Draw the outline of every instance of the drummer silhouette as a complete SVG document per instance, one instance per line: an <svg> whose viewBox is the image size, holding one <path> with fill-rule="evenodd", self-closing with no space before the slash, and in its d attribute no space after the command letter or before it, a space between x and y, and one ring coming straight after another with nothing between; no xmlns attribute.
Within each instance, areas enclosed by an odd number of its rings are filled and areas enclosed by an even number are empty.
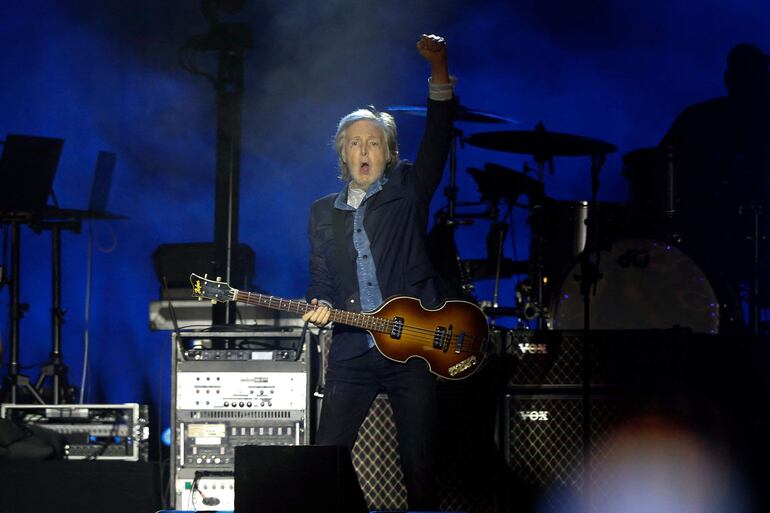
<svg viewBox="0 0 770 513"><path fill-rule="evenodd" d="M727 292L756 307L760 304L767 306L770 282L766 266L761 266L761 259L769 256L766 239L770 209L770 63L770 57L756 45L743 43L735 46L729 51L724 79L727 95L688 106L676 119L658 146L671 148L675 164L676 225L684 247L710 270L711 275L717 274ZM749 324L756 323L757 310L749 311Z"/></svg>

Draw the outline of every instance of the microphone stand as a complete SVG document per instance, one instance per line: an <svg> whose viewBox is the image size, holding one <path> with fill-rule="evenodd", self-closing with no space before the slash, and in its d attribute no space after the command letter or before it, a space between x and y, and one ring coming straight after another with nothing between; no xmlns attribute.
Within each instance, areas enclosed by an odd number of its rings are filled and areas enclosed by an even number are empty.
<svg viewBox="0 0 770 513"><path fill-rule="evenodd" d="M583 500L587 511L591 510L591 494L590 487L592 466L591 451L591 383L592 379L591 364L592 351L591 328L591 295L596 293L596 283L602 278L599 271L600 257L600 243L599 228L597 223L599 179L600 170L605 161L605 155L591 155L591 198L586 220L586 240L585 247L579 257L580 265L580 288L583 299L584 316L583 320L582 367L582 439L583 454L582 469Z"/></svg>
<svg viewBox="0 0 770 513"><path fill-rule="evenodd" d="M537 307L540 313L537 317L537 329L542 330L547 326L542 314L545 310L544 303L545 296L544 283L544 264L545 235L544 231L545 217L545 193L538 195L534 203L530 207L534 214L535 225L530 228L536 233L534 248L536 255L532 264L534 277L536 281L535 290ZM536 140L533 158L537 166L538 181L543 191L545 190L544 185L546 165L548 166L549 173L553 175L554 171L553 156L550 149L546 143L547 130L541 120L535 127Z"/></svg>

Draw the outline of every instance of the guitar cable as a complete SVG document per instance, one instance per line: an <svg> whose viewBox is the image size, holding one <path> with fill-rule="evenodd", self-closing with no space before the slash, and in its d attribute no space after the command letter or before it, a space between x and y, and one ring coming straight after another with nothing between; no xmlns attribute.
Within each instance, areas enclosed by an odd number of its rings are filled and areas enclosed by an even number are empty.
<svg viewBox="0 0 770 513"><path fill-rule="evenodd" d="M80 388L79 403L84 405L86 382L89 371L88 359L89 355L90 329L89 331L91 295L93 272L93 248L95 244L93 233L93 221L88 219L87 254L86 285L86 293L84 311L84 350L82 368L82 372ZM109 224L113 239L112 246L101 248L97 246L97 250L102 253L111 253L117 246L117 237Z"/></svg>
<svg viewBox="0 0 770 513"><path fill-rule="evenodd" d="M84 348L81 379L80 390L79 403L84 404L85 387L88 371L89 337L90 306L92 281L93 243L92 222L88 220L87 255L86 284L85 310L84 313Z"/></svg>
<svg viewBox="0 0 770 513"><path fill-rule="evenodd" d="M295 350L295 357L293 361L295 362L299 361L302 353L305 340L306 336L307 336L308 330L309 321L305 321L303 325L299 340L298 341L297 346Z"/></svg>

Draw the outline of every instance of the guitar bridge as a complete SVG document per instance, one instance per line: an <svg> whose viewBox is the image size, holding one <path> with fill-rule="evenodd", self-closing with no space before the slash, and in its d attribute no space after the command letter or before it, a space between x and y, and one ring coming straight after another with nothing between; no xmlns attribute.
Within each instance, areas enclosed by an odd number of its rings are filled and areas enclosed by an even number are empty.
<svg viewBox="0 0 770 513"><path fill-rule="evenodd" d="M394 317L392 322L392 326L390 334L391 338L400 339L402 335L403 331L404 323L404 319L400 317Z"/></svg>
<svg viewBox="0 0 770 513"><path fill-rule="evenodd" d="M474 355L452 366L448 369L450 376L454 377L458 374L467 370L477 364L477 359L475 355Z"/></svg>

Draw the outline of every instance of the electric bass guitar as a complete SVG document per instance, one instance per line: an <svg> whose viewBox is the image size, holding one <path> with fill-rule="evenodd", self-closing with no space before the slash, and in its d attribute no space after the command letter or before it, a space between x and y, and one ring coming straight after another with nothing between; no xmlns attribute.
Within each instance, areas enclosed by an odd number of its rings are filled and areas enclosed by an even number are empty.
<svg viewBox="0 0 770 513"><path fill-rule="evenodd" d="M448 300L440 307L433 310L424 308L418 299L405 296L396 296L388 299L376 310L362 313L331 309L331 321L364 329L371 334L378 350L387 358L402 363L413 357L421 358L426 361L431 372L443 378L454 380L467 378L480 368L488 352L489 334L487 320L481 309L472 303L460 300ZM266 308L301 314L318 308L306 302L238 290L219 280L211 280L192 273L190 279L193 289L193 296L218 302L236 301Z"/></svg>

